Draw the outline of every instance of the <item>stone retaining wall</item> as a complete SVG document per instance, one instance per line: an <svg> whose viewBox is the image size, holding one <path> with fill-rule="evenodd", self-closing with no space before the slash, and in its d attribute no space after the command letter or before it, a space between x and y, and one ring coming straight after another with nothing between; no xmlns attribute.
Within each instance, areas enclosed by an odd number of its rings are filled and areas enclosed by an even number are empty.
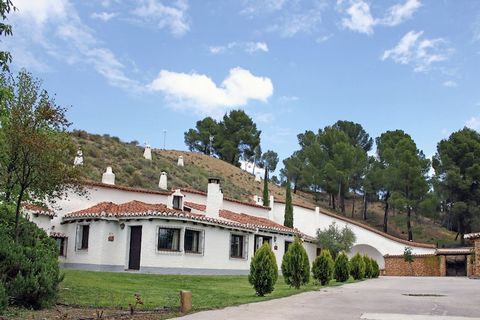
<svg viewBox="0 0 480 320"><path fill-rule="evenodd" d="M445 268L445 256L429 255L422 255L414 256L414 261L410 264L404 260L404 255L394 256L385 255L385 275L388 276L445 276L446 271Z"/></svg>

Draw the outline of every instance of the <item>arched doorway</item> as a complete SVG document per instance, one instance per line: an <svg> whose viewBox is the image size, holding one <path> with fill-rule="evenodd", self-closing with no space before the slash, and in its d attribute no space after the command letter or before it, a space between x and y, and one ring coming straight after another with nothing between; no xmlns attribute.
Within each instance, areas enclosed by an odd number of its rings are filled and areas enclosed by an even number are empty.
<svg viewBox="0 0 480 320"><path fill-rule="evenodd" d="M367 255L375 260L378 264L380 269L384 269L385 267L385 263L383 255L375 248L369 245L365 244L358 244L354 246L353 246L349 253L348 254L349 257L351 257L357 253L359 253L363 255Z"/></svg>

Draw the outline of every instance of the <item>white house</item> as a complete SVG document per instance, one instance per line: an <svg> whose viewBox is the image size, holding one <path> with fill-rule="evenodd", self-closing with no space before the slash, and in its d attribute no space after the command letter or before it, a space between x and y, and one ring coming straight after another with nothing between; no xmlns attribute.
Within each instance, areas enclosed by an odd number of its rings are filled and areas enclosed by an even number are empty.
<svg viewBox="0 0 480 320"><path fill-rule="evenodd" d="M340 226L347 225L356 234L357 240L350 253L365 253L376 259L382 269L385 255L402 254L406 246L412 247L414 254L432 254L436 251L433 245L405 241L341 216L320 209L294 205L294 229L283 226L285 204L271 198L270 207L265 207L257 202L243 202L223 196L219 179L210 178L207 193L192 189L160 190L149 190L115 185L109 171L102 182L84 182L87 195L80 196L73 193L47 210L29 205L24 208L25 213L36 223L56 239L59 246L61 263L67 268L116 271L137 270L144 272L187 274L246 274L255 251L265 242L270 243L280 268L283 255L295 236L300 236L311 262L319 252L314 237L318 228L327 228L333 221Z"/></svg>

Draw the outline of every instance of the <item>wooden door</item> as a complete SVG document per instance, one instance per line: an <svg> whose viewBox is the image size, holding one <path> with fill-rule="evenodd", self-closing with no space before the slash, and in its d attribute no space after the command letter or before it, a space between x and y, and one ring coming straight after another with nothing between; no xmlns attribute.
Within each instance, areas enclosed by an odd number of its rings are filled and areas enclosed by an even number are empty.
<svg viewBox="0 0 480 320"><path fill-rule="evenodd" d="M142 226L134 226L130 227L130 242L129 259L129 263L128 268L134 270L139 270L140 268L141 247L142 233Z"/></svg>

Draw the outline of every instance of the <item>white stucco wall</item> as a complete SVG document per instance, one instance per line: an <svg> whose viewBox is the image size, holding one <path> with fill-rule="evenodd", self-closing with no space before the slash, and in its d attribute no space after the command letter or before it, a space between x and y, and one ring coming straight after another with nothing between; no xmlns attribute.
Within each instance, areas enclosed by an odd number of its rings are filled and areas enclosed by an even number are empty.
<svg viewBox="0 0 480 320"><path fill-rule="evenodd" d="M46 215L36 215L32 213L26 214L26 218L34 223L40 228L44 230L48 235L51 229L52 223L52 221L51 223L52 218Z"/></svg>

